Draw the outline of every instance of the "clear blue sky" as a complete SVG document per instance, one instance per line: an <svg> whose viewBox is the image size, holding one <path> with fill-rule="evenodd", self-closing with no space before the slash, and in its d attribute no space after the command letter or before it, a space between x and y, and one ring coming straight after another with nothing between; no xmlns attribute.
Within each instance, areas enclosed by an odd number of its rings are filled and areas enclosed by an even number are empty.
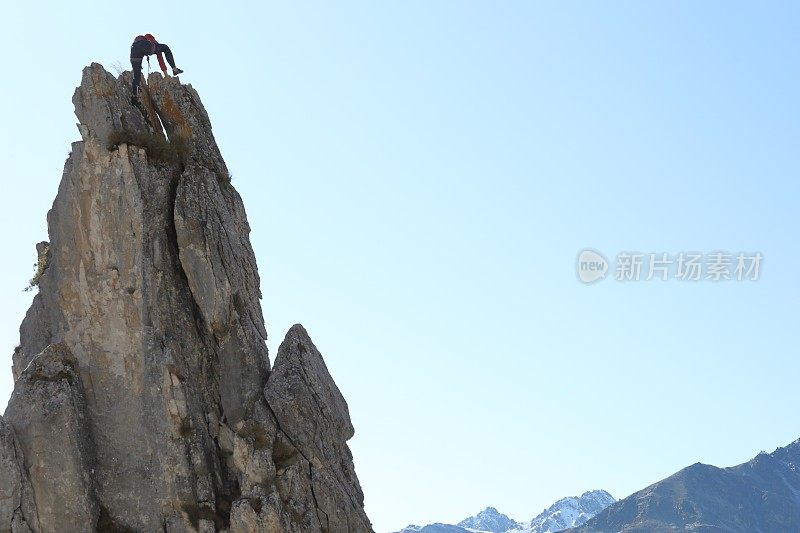
<svg viewBox="0 0 800 533"><path fill-rule="evenodd" d="M34 244L46 238L45 216L57 190L69 143L79 138L70 100L84 64L125 65L132 36L149 31L172 46L186 82L198 89L248 212L262 280L271 354L292 322L306 325L349 403L357 435L351 442L370 517L379 533L429 521L456 521L491 504L517 519L529 519L556 499L600 487L620 498L697 460L727 466L800 437L797 411L798 341L798 229L800 7L794 2L431 2L151 3L149 9L105 1L96 6L74 2L11 2L3 7L4 80L0 87L3 184L0 343L8 356L0 380L0 402L11 394L10 358L31 294L22 293L35 261ZM619 283L609 280L587 287L577 282L574 260L587 245L604 252L761 251L765 257L761 280L753 283Z"/></svg>

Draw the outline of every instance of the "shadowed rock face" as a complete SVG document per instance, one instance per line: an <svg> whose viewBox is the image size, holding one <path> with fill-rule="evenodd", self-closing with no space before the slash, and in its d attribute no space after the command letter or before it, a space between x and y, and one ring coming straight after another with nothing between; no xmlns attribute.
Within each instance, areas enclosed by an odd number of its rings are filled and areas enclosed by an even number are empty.
<svg viewBox="0 0 800 533"><path fill-rule="evenodd" d="M347 406L305 330L297 325L289 331L270 372L257 269L242 200L232 186L197 91L175 79L151 74L139 106L130 105L130 73L116 79L96 63L86 68L73 98L83 140L74 143L48 221L50 240L38 293L21 327L21 344L14 354L15 389L0 427L0 531L312 531L371 531L347 441L353 434Z"/></svg>

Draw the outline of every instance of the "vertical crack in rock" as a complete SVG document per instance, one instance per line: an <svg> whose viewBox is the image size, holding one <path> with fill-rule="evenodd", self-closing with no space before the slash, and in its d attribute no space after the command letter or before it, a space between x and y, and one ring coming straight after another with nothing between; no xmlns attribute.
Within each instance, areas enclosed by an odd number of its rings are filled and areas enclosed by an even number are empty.
<svg viewBox="0 0 800 533"><path fill-rule="evenodd" d="M346 443L354 434L347 404L331 377L320 353L302 326L297 324L290 329L279 349L275 364L264 391L267 402L275 416L279 427L290 443L308 463L311 493L318 511L322 513L331 531L348 531L353 523L362 528L368 527L369 522L363 511L363 494L355 473L351 453Z"/></svg>
<svg viewBox="0 0 800 533"><path fill-rule="evenodd" d="M20 446L13 428L0 416L0 478L3 482L0 486L0 522L5 530L22 531L39 530L40 528L33 498L33 492L26 470Z"/></svg>
<svg viewBox="0 0 800 533"><path fill-rule="evenodd" d="M38 520L31 520L41 531L55 531L61 528L72 531L86 531L97 521L98 511L91 473L94 463L91 433L85 422L86 402L82 384L76 372L77 362L65 343L50 346L32 360L15 384L15 388L4 418L14 428L24 460L24 467L29 477Z"/></svg>
<svg viewBox="0 0 800 533"><path fill-rule="evenodd" d="M36 296L20 328L21 343L14 353L15 390L0 424L0 531L87 531L244 532L371 531L347 441L353 434L347 407L305 330L295 325L282 345L271 374L267 350L259 278L242 199L230 183L227 168L212 134L210 120L195 89L174 79L151 74L138 107L130 104L130 72L115 78L96 63L86 67L73 99L82 140L73 144L52 209L48 212L49 245Z"/></svg>

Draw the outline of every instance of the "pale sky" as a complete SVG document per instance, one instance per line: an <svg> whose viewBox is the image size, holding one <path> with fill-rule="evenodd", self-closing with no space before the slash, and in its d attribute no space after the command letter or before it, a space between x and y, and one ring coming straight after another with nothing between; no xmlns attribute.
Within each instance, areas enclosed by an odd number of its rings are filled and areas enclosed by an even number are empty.
<svg viewBox="0 0 800 533"><path fill-rule="evenodd" d="M261 277L271 356L293 322L305 324L347 400L357 433L350 445L376 532L394 531L410 523L455 522L490 505L519 520L527 520L561 497L601 488L621 498L696 461L728 466L800 438L797 414L798 203L800 10L795 2L515 2L410 0L402 2L169 2L136 8L111 2L13 2L3 6L5 78L0 87L0 160L5 178L0 209L4 257L0 267L0 345L7 355L0 386L3 404L12 391L11 356L32 293L21 292L33 272L36 242L47 239L45 218L57 189L70 143L79 139L70 99L84 66L93 61L126 67L132 37L148 31L171 46L186 82L197 88L213 123L216 137L248 211ZM756 282L578 282L575 257L588 246L613 259L618 253L759 252L765 257Z"/></svg>

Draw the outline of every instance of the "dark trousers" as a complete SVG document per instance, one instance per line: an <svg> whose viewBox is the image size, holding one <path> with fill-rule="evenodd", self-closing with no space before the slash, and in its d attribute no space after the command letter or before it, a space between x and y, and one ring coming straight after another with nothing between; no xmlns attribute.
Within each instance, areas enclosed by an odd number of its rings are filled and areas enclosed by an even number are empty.
<svg viewBox="0 0 800 533"><path fill-rule="evenodd" d="M149 41L143 40L134 42L131 48L130 60L133 70L133 85L132 90L134 95L136 95L141 81L142 63L144 56L148 56L154 53L156 54L163 53L170 66L174 69L175 67L174 57L170 49L166 44L158 43L155 44L155 50L153 50L153 44Z"/></svg>

